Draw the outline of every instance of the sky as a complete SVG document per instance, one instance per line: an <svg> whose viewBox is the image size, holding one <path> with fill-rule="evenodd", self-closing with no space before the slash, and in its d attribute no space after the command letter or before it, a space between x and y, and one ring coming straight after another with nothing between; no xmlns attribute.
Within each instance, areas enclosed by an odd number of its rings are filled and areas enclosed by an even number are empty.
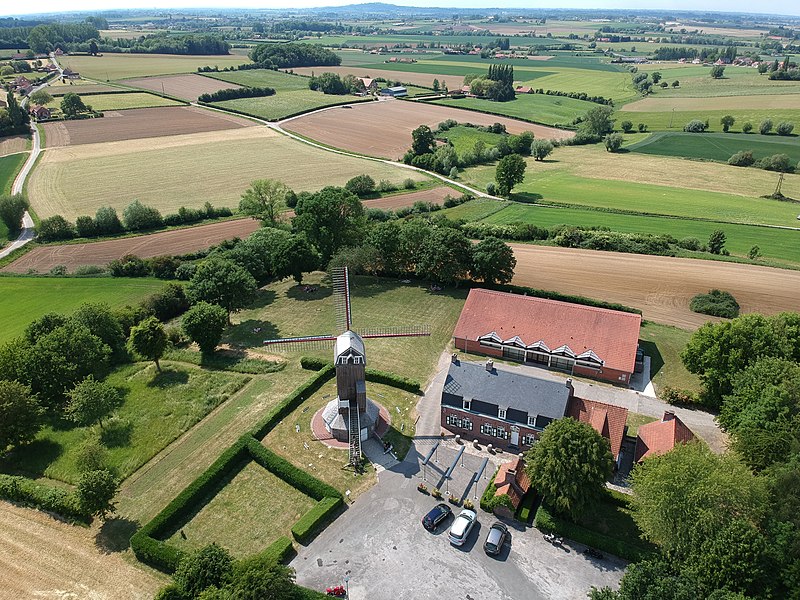
<svg viewBox="0 0 800 600"><path fill-rule="evenodd" d="M478 8L486 7L531 8L652 9L717 11L730 12L749 12L755 8L760 12L800 16L800 2L796 0L778 0L765 4L755 4L750 0L705 0L700 4L695 0L550 0L543 2L534 2L530 0L427 0L385 0L397 5ZM38 0L35 4L38 13L66 11L85 11L133 8L211 8L215 7L236 8L302 8L324 6L335 6L358 3L344 0L229 0L225 2L218 0L111 0L72 0L66 4L63 0ZM12 7L0 7L0 15L30 14L31 5L26 3L17 3Z"/></svg>

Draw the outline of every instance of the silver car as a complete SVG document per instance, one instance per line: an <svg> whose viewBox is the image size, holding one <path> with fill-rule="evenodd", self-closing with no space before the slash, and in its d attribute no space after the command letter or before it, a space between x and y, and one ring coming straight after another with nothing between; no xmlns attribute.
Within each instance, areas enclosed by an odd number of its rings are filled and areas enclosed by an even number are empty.
<svg viewBox="0 0 800 600"><path fill-rule="evenodd" d="M477 515L474 510L464 509L453 522L448 536L450 543L456 546L460 546L464 544L468 537L470 532L477 520Z"/></svg>

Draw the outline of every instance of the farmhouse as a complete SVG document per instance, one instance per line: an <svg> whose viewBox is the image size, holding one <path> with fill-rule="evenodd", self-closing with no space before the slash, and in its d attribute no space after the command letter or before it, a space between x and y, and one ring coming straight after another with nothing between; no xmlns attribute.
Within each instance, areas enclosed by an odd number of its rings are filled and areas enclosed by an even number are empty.
<svg viewBox="0 0 800 600"><path fill-rule="evenodd" d="M400 86L395 86L382 89L380 93L382 96L399 97L403 97L408 95L407 88Z"/></svg>
<svg viewBox="0 0 800 600"><path fill-rule="evenodd" d="M533 93L533 89L529 86L524 86L520 85L515 88L515 92L517 93L524 94L529 94Z"/></svg>
<svg viewBox="0 0 800 600"><path fill-rule="evenodd" d="M576 397L571 380L567 379L565 383L542 379L516 370L498 368L490 359L483 364L459 360L458 355L453 355L441 396L441 425L444 429L498 448L519 452L532 446L549 423L564 417L571 417L588 424L609 440L615 461L619 459L627 418L627 409Z"/></svg>
<svg viewBox="0 0 800 600"><path fill-rule="evenodd" d="M51 113L50 109L44 106L38 105L30 109L30 114L38 121L49 119L51 118Z"/></svg>
<svg viewBox="0 0 800 600"><path fill-rule="evenodd" d="M474 289L470 292L454 332L455 347L467 352L489 355L627 385L635 369L641 316L637 314L483 289Z"/></svg>
<svg viewBox="0 0 800 600"><path fill-rule="evenodd" d="M649 457L663 454L670 451L679 443L687 443L694 439L693 432L671 411L666 411L661 420L646 424L639 427L637 434L634 459L637 464Z"/></svg>
<svg viewBox="0 0 800 600"><path fill-rule="evenodd" d="M359 77L359 79L363 85L366 91L371 92L376 91L377 87L377 82L373 78L363 77Z"/></svg>

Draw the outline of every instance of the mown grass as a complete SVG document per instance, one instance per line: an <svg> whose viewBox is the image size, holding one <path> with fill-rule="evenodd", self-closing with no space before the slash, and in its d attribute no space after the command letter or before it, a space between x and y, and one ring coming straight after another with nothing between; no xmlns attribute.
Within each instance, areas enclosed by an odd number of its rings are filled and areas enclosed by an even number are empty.
<svg viewBox="0 0 800 600"><path fill-rule="evenodd" d="M636 437L639 427L651 422L657 421L659 419L638 413L632 412L628 412L626 424L628 428L627 431L627 436Z"/></svg>
<svg viewBox="0 0 800 600"><path fill-rule="evenodd" d="M82 445L91 440L98 440L108 449L107 464L124 479L249 381L249 377L232 373L210 372L190 367L164 362L160 373L152 363L138 363L117 368L106 381L124 393L124 405L114 413L114 418L105 421L104 426L76 427L68 423L55 422L43 428L32 443L13 452L3 464L5 470L11 469L34 476L41 475L75 484L80 475L75 461Z"/></svg>
<svg viewBox="0 0 800 600"><path fill-rule="evenodd" d="M101 81L148 76L197 72L197 67L208 66L236 66L250 61L246 57L234 55L213 55L207 56L109 53L101 56L65 56L59 59L61 66L79 72L82 77Z"/></svg>
<svg viewBox="0 0 800 600"><path fill-rule="evenodd" d="M451 142L457 153L460 157L474 149L476 142L482 141L487 148L497 145L504 137L503 135L479 130L473 127L458 126L436 135L437 137Z"/></svg>
<svg viewBox="0 0 800 600"><path fill-rule="evenodd" d="M251 69L249 70L205 73L202 75L215 79L248 87L272 87L278 92L296 91L308 89L309 78L268 69Z"/></svg>
<svg viewBox="0 0 800 600"><path fill-rule="evenodd" d="M0 157L0 194L10 194L14 179L27 158L29 153L18 153Z"/></svg>
<svg viewBox="0 0 800 600"><path fill-rule="evenodd" d="M683 329L647 321L643 321L640 331L640 342L645 352L651 359L651 378L657 393L661 392L665 386L696 391L700 391L701 385L699 378L686 370L680 357L681 353L691 337L692 333Z"/></svg>
<svg viewBox="0 0 800 600"><path fill-rule="evenodd" d="M795 137L785 137L774 135L767 136L755 134L701 134L664 132L655 134L642 141L626 146L628 151L661 156L673 156L702 159L725 162L736 152L750 150L756 159L775 154L787 154L794 163L800 161L800 141Z"/></svg>
<svg viewBox="0 0 800 600"><path fill-rule="evenodd" d="M249 461L229 480L213 491L200 503L202 507L193 517L166 540L170 545L185 550L196 550L210 543L215 542L226 548L238 559L258 553L281 536L291 536L291 528L298 519L315 505L315 501L273 474L254 461Z"/></svg>
<svg viewBox="0 0 800 600"><path fill-rule="evenodd" d="M582 115L596 105L590 102L563 97L540 94L518 94L515 100L506 102L497 102L478 98L448 99L438 100L434 103L458 108L478 110L504 116L526 119L549 125L569 124L577 117Z"/></svg>
<svg viewBox="0 0 800 600"><path fill-rule="evenodd" d="M346 102L370 102L373 98L348 95L330 95L308 89L286 92L279 92L272 96L255 98L244 98L212 103L213 106L225 109L230 109L268 120L278 120L302 112Z"/></svg>
<svg viewBox="0 0 800 600"><path fill-rule="evenodd" d="M105 302L114 307L137 304L145 297L161 289L164 285L163 281L147 278L133 279L113 278L84 279L78 278L0 277L0 290L2 294L0 305L0 344L22 334L29 323L47 313L54 312L69 314L76 310L81 304L88 302Z"/></svg>
<svg viewBox="0 0 800 600"><path fill-rule="evenodd" d="M789 121L800 125L800 110L778 109L740 109L712 110L705 110L648 112L632 112L618 111L613 115L617 125L624 120L631 120L634 124L645 123L650 131L682 131L684 126L692 120L709 121L708 132L723 132L719 120L724 116L729 115L734 117L736 121L730 131L740 132L742 123L750 122L756 131L761 121L772 119L774 126L783 121Z"/></svg>
<svg viewBox="0 0 800 600"><path fill-rule="evenodd" d="M94 110L103 111L172 106L180 106L184 104L171 99L144 92L139 92L104 94L87 94L83 95L79 93L80 87L76 91L87 106L91 106ZM62 98L55 98L48 106L59 111Z"/></svg>

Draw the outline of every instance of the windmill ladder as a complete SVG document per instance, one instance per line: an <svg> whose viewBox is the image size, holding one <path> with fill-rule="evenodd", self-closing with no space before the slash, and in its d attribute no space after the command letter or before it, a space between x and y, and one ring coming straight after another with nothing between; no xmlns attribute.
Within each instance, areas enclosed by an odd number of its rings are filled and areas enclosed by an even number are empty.
<svg viewBox="0 0 800 600"><path fill-rule="evenodd" d="M350 464L357 468L361 462L360 419L359 410L357 400L350 400L348 413L349 423L349 450Z"/></svg>

